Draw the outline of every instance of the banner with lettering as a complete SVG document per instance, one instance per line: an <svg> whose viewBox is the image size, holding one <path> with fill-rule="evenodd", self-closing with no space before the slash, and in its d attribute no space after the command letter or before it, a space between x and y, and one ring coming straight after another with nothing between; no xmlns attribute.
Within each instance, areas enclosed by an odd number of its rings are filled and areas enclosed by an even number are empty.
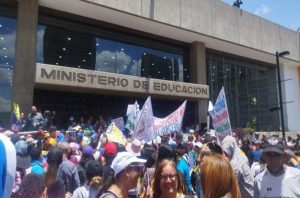
<svg viewBox="0 0 300 198"><path fill-rule="evenodd" d="M109 141L116 142L120 143L121 144L125 145L126 141L126 139L123 134L121 130L116 126L114 122L112 122L105 132Z"/></svg>
<svg viewBox="0 0 300 198"><path fill-rule="evenodd" d="M178 131L180 131L184 114L185 113L186 103L188 101L184 101L182 105L176 110L165 118L160 118L154 117L154 129L156 133L156 134L161 135L165 132Z"/></svg>
<svg viewBox="0 0 300 198"><path fill-rule="evenodd" d="M148 97L140 113L134 132L134 137L144 142L149 142L156 138L156 134L154 130L153 123L153 112L152 108L151 97Z"/></svg>
<svg viewBox="0 0 300 198"><path fill-rule="evenodd" d="M210 114L212 118L212 122L215 130L218 141L221 143L223 140L227 135L232 135L231 127L230 123L229 114L227 106L225 94L224 87L222 87L216 102L213 108L213 110L209 111Z"/></svg>

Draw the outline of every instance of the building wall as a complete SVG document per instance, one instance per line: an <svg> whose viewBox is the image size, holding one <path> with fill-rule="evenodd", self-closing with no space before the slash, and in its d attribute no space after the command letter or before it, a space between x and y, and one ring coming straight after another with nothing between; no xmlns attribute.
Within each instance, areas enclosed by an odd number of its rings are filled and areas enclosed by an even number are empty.
<svg viewBox="0 0 300 198"><path fill-rule="evenodd" d="M282 82L282 86L285 93L285 97L283 97L283 103L287 102L289 102L283 105L284 109L286 109L285 115L285 119L288 131L300 131L299 115L300 113L300 78L299 67L295 67L287 65L284 65L282 74L283 76L282 80L287 80Z"/></svg>
<svg viewBox="0 0 300 198"><path fill-rule="evenodd" d="M205 35L248 47L265 52L273 54L277 51L282 51L289 50L291 53L288 58L298 61L300 60L299 53L299 37L298 33L289 29L242 10L224 3L218 0L191 0L187 1L183 0L117 0L113 1L107 0L84 0L87 2L104 6L156 21Z"/></svg>

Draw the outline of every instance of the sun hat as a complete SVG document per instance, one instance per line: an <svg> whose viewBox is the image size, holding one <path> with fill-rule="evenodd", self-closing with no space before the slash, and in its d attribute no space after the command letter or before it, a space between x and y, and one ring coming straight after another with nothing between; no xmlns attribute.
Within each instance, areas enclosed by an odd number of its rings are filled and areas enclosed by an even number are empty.
<svg viewBox="0 0 300 198"><path fill-rule="evenodd" d="M131 153L135 155L136 156L140 156L141 154L142 147L142 143L137 139L134 139L133 141L126 146L126 150Z"/></svg>
<svg viewBox="0 0 300 198"><path fill-rule="evenodd" d="M130 164L135 163L146 163L147 160L138 158L134 155L132 153L126 152L121 152L117 154L117 155L112 162L111 167L114 171L114 176L115 176L128 167Z"/></svg>
<svg viewBox="0 0 300 198"><path fill-rule="evenodd" d="M266 152L275 152L281 154L285 153L284 152L284 148L283 143L279 138L272 136L268 138L267 138L265 142L263 144L263 150L264 154Z"/></svg>

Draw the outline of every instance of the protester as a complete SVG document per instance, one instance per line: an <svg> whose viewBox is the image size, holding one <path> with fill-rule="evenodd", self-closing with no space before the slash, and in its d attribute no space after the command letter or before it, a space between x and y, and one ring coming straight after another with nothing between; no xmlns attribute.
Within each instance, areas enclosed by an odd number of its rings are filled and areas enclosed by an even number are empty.
<svg viewBox="0 0 300 198"><path fill-rule="evenodd" d="M43 166L41 162L41 149L36 147L35 147L31 150L30 154L31 158L31 173L33 173L43 175L45 172Z"/></svg>
<svg viewBox="0 0 300 198"><path fill-rule="evenodd" d="M82 151L82 155L80 160L78 164L76 165L79 177L80 182L80 186L84 185L86 181L86 173L85 166L86 168L86 163L91 160L94 160L93 153L93 148L90 146L88 145L84 147Z"/></svg>
<svg viewBox="0 0 300 198"><path fill-rule="evenodd" d="M63 154L62 158L62 162L59 166L58 170L57 171L57 176L61 178L64 182L66 185L66 191L70 193L71 195L74 191L74 190L80 186L80 182L78 172L76 167L72 162L68 160L67 156L68 156L70 151L69 144L65 142L61 143L58 143L58 147L62 150Z"/></svg>
<svg viewBox="0 0 300 198"><path fill-rule="evenodd" d="M300 165L296 158L296 156L294 152L292 150L288 149L284 149L284 164L286 164L286 165L300 169Z"/></svg>
<svg viewBox="0 0 300 198"><path fill-rule="evenodd" d="M4 135L0 133L0 173L1 177L0 182L0 197L10 197L12 193L12 191L14 184L16 172L16 151L14 146L7 136Z"/></svg>
<svg viewBox="0 0 300 198"><path fill-rule="evenodd" d="M158 150L156 162L156 167L157 167L159 163L163 161L164 159L168 159L173 160L176 164L177 162L176 153L173 147L169 146L171 145L161 144L163 145L160 145Z"/></svg>
<svg viewBox="0 0 300 198"><path fill-rule="evenodd" d="M72 198L87 198L91 197L92 198L96 197L97 193L98 193L103 182L103 177L102 179L103 174L103 170L101 165L95 160L91 160L86 163L86 181L84 185L84 186L77 188L74 192L72 196Z"/></svg>
<svg viewBox="0 0 300 198"><path fill-rule="evenodd" d="M142 182L142 185L141 185L139 194L143 193L140 191L144 191L148 187L154 176L155 170L156 160L156 156L157 152L155 147L153 145L149 145L145 144L141 152L141 158L147 160L145 164L145 168L146 168Z"/></svg>
<svg viewBox="0 0 300 198"><path fill-rule="evenodd" d="M12 191L13 196L18 197L18 196L20 192L20 186L23 179L26 175L30 173L31 165L31 158L28 151L28 147L27 143L23 140L19 140L15 145L16 153L16 169L15 180L14 185Z"/></svg>
<svg viewBox="0 0 300 198"><path fill-rule="evenodd" d="M267 165L265 170L256 176L254 186L254 197L300 197L300 170L295 168L284 165L284 147L283 142L278 138L272 136L265 140L263 151L263 155L266 160Z"/></svg>
<svg viewBox="0 0 300 198"><path fill-rule="evenodd" d="M29 173L31 174L26 175L23 180L21 184L20 192L21 198L46 198L46 194L45 190L44 179L42 175L38 175L33 173Z"/></svg>
<svg viewBox="0 0 300 198"><path fill-rule="evenodd" d="M266 167L266 165L264 157L261 157L259 162L254 162L251 167L251 172L254 178L260 173L264 171Z"/></svg>
<svg viewBox="0 0 300 198"><path fill-rule="evenodd" d="M253 191L254 179L250 169L248 160L247 158L242 152L239 148L237 143L234 137L230 136L226 136L223 140L222 143L222 147L224 152L230 161L231 165L235 172L237 177L241 194L242 197L253 197Z"/></svg>
<svg viewBox="0 0 300 198"><path fill-rule="evenodd" d="M179 172L183 175L186 186L189 194L196 194L193 188L191 181L190 173L191 171L188 163L189 161L189 157L187 153L187 146L183 144L179 144L177 147L178 161L177 166L176 166Z"/></svg>
<svg viewBox="0 0 300 198"><path fill-rule="evenodd" d="M159 197L168 198L183 198L186 191L185 186L179 172L177 171L175 162L172 160L166 159L164 160L158 164L157 169L156 169L153 181L153 190L152 188L153 194L153 198L161 198ZM141 197L147 196L147 192L151 194L151 191L147 190L149 191L144 191L144 193Z"/></svg>
<svg viewBox="0 0 300 198"><path fill-rule="evenodd" d="M57 177L57 175L58 169L62 161L63 155L63 153L61 149L57 147L52 147L49 151L47 155L47 162L48 164L47 171L45 174L45 184L48 189L56 179Z"/></svg>
<svg viewBox="0 0 300 198"><path fill-rule="evenodd" d="M253 162L253 155L252 151L250 147L250 143L249 139L245 138L242 143L242 145L241 149L245 154L248 159L249 164L250 168Z"/></svg>
<svg viewBox="0 0 300 198"><path fill-rule="evenodd" d="M103 172L104 178L108 178L112 173L113 175L113 171L111 167L112 162L117 155L118 152L116 144L111 142L109 142L105 145L104 150L104 155L105 163L103 167Z"/></svg>
<svg viewBox="0 0 300 198"><path fill-rule="evenodd" d="M121 198L127 198L129 190L135 188L137 184L138 177L140 177L144 168L144 164L147 160L137 158L137 157L132 154L128 152L120 152L114 159L111 165L111 169L112 168L114 173L112 177L106 178L102 187L99 192L97 197L106 198L114 197Z"/></svg>
<svg viewBox="0 0 300 198"><path fill-rule="evenodd" d="M71 196L71 194L66 192L66 187L62 179L58 177L56 177L51 184L47 189L47 198L70 198Z"/></svg>
<svg viewBox="0 0 300 198"><path fill-rule="evenodd" d="M253 156L253 162L259 162L261 157L262 157L261 144L262 143L258 140L257 140L254 142L255 148L252 152Z"/></svg>
<svg viewBox="0 0 300 198"><path fill-rule="evenodd" d="M204 195L203 198L241 198L241 196L236 176L229 162L221 155L217 154L214 154L209 156L204 159L201 165L201 181Z"/></svg>
<svg viewBox="0 0 300 198"><path fill-rule="evenodd" d="M32 112L28 115L27 122L27 129L30 130L34 131L40 129L38 128L42 127L44 120L43 115L41 113L37 112L37 110L36 106L32 106L31 111Z"/></svg>

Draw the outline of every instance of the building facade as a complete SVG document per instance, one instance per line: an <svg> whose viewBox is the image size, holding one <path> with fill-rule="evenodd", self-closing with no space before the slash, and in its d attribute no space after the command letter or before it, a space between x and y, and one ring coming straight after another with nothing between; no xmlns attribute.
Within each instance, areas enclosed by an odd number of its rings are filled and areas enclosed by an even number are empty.
<svg viewBox="0 0 300 198"><path fill-rule="evenodd" d="M185 124L206 123L208 99L215 102L222 85L225 89L232 127L244 127L252 123L257 131L270 131L279 130L281 126L280 121L278 87L275 52L290 51L290 55L280 59L280 66L283 92L285 128L290 131L300 131L300 88L299 63L300 57L298 33L217 0L119 0L115 1L97 0L51 0L24 0L22 1L0 1L0 14L0 70L1 74L0 83L0 113L2 125L8 122L13 102L19 104L22 112L29 112L31 105L35 104L42 110L54 110L63 117L88 112L95 115L99 113L113 117L125 116L127 104L137 100L142 103L149 94L153 99L154 115L162 117L170 113L184 100L188 100Z"/></svg>

